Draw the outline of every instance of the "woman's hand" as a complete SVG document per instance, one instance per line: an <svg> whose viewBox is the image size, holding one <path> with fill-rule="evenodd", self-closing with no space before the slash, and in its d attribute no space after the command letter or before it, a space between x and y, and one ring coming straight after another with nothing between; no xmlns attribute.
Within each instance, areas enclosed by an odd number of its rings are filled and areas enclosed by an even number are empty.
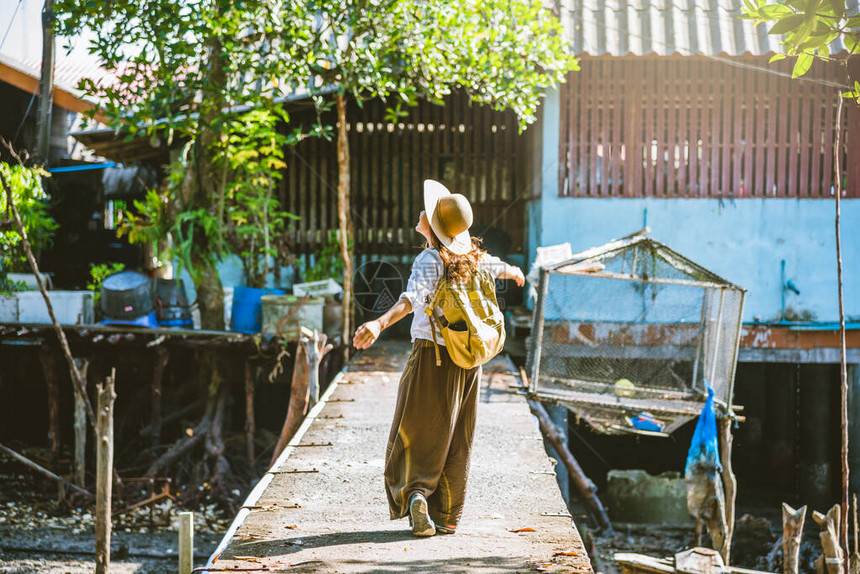
<svg viewBox="0 0 860 574"><path fill-rule="evenodd" d="M509 265L506 271L507 278L514 280L517 286L520 287L524 286L525 279L524 275L521 269L517 267Z"/></svg>
<svg viewBox="0 0 860 574"><path fill-rule="evenodd" d="M354 347L358 349L365 349L371 346L378 338L382 330L382 326L378 320L371 320L359 326L354 335L353 340Z"/></svg>

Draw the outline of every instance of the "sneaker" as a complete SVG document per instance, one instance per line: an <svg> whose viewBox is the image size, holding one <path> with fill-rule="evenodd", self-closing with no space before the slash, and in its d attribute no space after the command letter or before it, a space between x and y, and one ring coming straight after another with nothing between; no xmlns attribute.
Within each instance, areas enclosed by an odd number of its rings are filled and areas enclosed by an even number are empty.
<svg viewBox="0 0 860 574"><path fill-rule="evenodd" d="M436 532L436 528L428 512L428 506L426 498L422 495L417 493L412 496L409 509L413 535L422 537L433 536Z"/></svg>

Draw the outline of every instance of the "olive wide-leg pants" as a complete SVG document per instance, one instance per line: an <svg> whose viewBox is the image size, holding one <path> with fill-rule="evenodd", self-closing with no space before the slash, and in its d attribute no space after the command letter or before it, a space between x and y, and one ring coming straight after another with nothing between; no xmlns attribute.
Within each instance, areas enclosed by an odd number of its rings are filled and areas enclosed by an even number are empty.
<svg viewBox="0 0 860 574"><path fill-rule="evenodd" d="M439 346L442 366L437 366L434 347L431 341L416 339L400 381L395 413L387 446L384 477L391 519L402 518L409 513L409 500L416 491L426 496L431 517L437 524L456 526L462 513L469 469L471 448L475 428L481 368L463 369L452 362L444 346Z"/></svg>

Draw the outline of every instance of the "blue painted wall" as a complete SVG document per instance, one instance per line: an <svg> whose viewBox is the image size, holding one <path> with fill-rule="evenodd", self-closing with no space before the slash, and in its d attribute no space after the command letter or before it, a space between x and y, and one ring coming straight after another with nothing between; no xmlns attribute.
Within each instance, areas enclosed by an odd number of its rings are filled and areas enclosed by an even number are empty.
<svg viewBox="0 0 860 574"><path fill-rule="evenodd" d="M781 261L786 260L785 278L795 284L801 294L785 291L785 305L797 312L810 312L814 321L838 321L837 281L834 222L835 202L824 200L772 199L747 199L720 202L714 199L591 199L558 197L558 139L559 135L558 92L548 93L543 108L541 182L542 198L532 201L527 210L529 263L534 260L536 246L570 242L574 252L598 245L642 229L646 216L653 237L728 280L748 289L743 321L771 321L780 319L782 304ZM842 243L845 311L847 320L860 321L860 199L842 201Z"/></svg>

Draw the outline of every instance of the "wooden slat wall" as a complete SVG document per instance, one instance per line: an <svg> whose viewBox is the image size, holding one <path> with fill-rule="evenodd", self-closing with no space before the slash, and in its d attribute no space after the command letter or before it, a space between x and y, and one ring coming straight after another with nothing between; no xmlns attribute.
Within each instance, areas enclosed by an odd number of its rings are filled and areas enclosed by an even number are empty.
<svg viewBox="0 0 860 574"><path fill-rule="evenodd" d="M584 59L581 71L571 73L561 90L560 195L575 197L683 197L738 198L761 197L832 198L837 89L704 58L615 58ZM854 105L843 106L843 197L860 198L857 162L846 161L860 154L860 114ZM838 82L838 70L818 67L818 77ZM768 68L766 60L749 58L736 60Z"/></svg>
<svg viewBox="0 0 860 574"><path fill-rule="evenodd" d="M500 229L511 236L511 252L522 250L524 221L523 203L532 194L522 183L521 172L524 137L519 135L515 115L472 104L465 97L453 96L446 100L445 107L422 102L394 125L385 121L385 104L367 101L362 108L352 104L349 109L349 138L351 157L352 208L351 213L354 225L354 247L359 256L394 255L413 255L423 240L413 231L422 205L422 183L425 178L438 179L452 191L464 194L472 203L474 215L473 234L481 236L490 228ZM329 231L337 229L337 158L335 141L309 138L285 151L288 165L280 191L283 208L301 217L288 231L287 242L297 254L313 254L326 244ZM297 113L292 120L301 122L301 114Z"/></svg>

